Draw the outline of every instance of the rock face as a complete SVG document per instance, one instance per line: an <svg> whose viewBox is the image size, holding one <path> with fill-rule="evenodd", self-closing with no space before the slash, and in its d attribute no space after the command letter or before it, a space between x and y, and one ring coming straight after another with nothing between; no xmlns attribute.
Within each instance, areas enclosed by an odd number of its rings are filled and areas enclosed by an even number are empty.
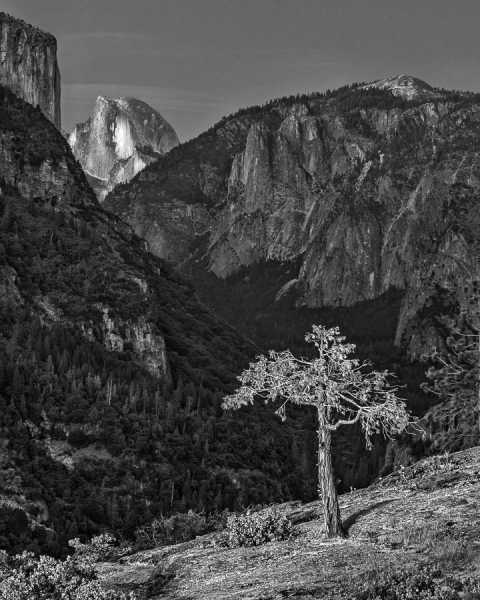
<svg viewBox="0 0 480 600"><path fill-rule="evenodd" d="M155 329L142 315L136 322L123 322L109 317L109 308L100 306L103 316L104 343L107 349L113 351L122 353L125 349L126 344L131 344L137 361L153 375L161 374L166 375L168 372L168 365L165 342L161 335ZM148 287L145 281L142 287L139 279L140 287L144 293L147 292Z"/></svg>
<svg viewBox="0 0 480 600"><path fill-rule="evenodd" d="M59 129L61 128L60 82L60 74L57 62L57 43L54 36L0 11L0 84L8 87L17 95L34 106L38 105L47 118Z"/></svg>
<svg viewBox="0 0 480 600"><path fill-rule="evenodd" d="M408 100L415 100L419 99L427 101L432 100L440 100L444 97L440 93L435 91L429 84L417 78L405 75L401 75L384 79L365 86L365 89L374 88L388 90L395 96L404 98Z"/></svg>
<svg viewBox="0 0 480 600"><path fill-rule="evenodd" d="M176 133L160 114L142 101L132 98L111 99L99 96L97 100L93 114L85 123L77 124L68 139L75 156L81 163L99 199L103 200L116 184L127 182L146 166L168 151L179 143Z"/></svg>
<svg viewBox="0 0 480 600"><path fill-rule="evenodd" d="M451 287L457 278L457 264L462 262L466 273L479 273L478 255L473 251L480 235L474 224L478 213L480 104L478 95L437 92L427 84L411 77L399 76L365 87L353 86L334 93L279 101L261 109L241 111L192 142L176 161L174 150L167 161L146 169L139 179L108 197L107 206L131 223L138 233L145 236L154 252L181 265L201 244L211 271L222 279L245 266L273 259L301 262L295 287L298 295L297 304L311 307L349 305L376 297L393 286L407 291L397 331L397 344L407 344L412 357L436 345L436 332L426 321L419 329L417 319L432 302L436 286Z"/></svg>

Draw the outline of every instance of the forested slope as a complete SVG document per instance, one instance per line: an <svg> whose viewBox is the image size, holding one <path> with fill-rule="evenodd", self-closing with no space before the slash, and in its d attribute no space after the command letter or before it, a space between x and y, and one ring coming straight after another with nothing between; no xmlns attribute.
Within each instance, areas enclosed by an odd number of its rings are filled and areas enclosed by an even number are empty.
<svg viewBox="0 0 480 600"><path fill-rule="evenodd" d="M282 426L265 406L247 410L238 415L224 414L220 407L222 395L234 389L236 376L259 349L198 302L192 285L163 261L144 250L144 242L124 223L101 208L61 134L37 110L1 88L0 121L2 172L0 202L0 478L0 547L16 553L28 548L56 554L64 552L68 538L88 536L108 528L125 537L157 515L191 508L208 511L279 499L310 498L315 494L314 457L307 453L303 432L314 427L310 420ZM43 176L45 188L41 192L32 183ZM313 443L313 431L306 440Z"/></svg>

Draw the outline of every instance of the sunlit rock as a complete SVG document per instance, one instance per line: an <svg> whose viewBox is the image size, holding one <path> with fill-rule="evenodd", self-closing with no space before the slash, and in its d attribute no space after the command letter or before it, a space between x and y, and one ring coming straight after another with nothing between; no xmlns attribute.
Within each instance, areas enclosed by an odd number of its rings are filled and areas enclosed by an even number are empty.
<svg viewBox="0 0 480 600"><path fill-rule="evenodd" d="M158 112L142 101L132 98L109 99L99 95L92 116L84 123L77 124L68 138L69 143L75 156L80 162L100 201L117 185L129 181L148 164L152 163L179 143L178 137L173 129Z"/></svg>
<svg viewBox="0 0 480 600"><path fill-rule="evenodd" d="M60 74L57 62L57 42L54 36L0 11L0 84L8 87L17 95L34 106L38 105L47 118L60 130L61 124L60 87Z"/></svg>

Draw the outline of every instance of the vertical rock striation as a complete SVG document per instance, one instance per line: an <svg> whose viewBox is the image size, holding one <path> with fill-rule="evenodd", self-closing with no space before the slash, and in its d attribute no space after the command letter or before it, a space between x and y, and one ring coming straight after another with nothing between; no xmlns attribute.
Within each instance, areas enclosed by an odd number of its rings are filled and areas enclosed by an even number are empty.
<svg viewBox="0 0 480 600"><path fill-rule="evenodd" d="M168 160L149 167L138 180L108 196L107 206L128 221L148 241L153 251L181 266L190 256L208 261L208 268L221 279L243 268L267 260L301 261L296 284L297 304L312 307L349 305L375 298L392 287L407 291L397 330L397 344L407 344L412 357L436 345L435 328L430 324L418 327L418 319L432 303L438 287L454 290L458 276L455 261L465 265L465 272L478 273L480 258L473 248L480 238L474 226L480 186L480 96L471 93L439 92L426 83L410 76L398 76L365 86L353 86L331 94L276 101L269 106L248 109L224 120L177 153L174 149ZM187 209L201 218L198 227L185 227Z"/></svg>
<svg viewBox="0 0 480 600"><path fill-rule="evenodd" d="M60 130L61 126L60 83L60 73L57 61L57 43L54 36L7 14L0 12L0 83L8 88L16 95L35 106L39 105L46 117Z"/></svg>
<svg viewBox="0 0 480 600"><path fill-rule="evenodd" d="M77 124L68 140L75 156L81 163L99 199L103 200L116 184L127 182L146 166L178 144L179 140L174 130L159 113L142 101L132 98L111 99L99 96L92 115L85 123Z"/></svg>

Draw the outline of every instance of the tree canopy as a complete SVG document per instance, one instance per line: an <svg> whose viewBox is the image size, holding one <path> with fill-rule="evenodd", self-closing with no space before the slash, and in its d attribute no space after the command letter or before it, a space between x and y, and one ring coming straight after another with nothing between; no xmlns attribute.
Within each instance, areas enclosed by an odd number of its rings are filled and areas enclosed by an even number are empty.
<svg viewBox="0 0 480 600"><path fill-rule="evenodd" d="M355 350L355 344L345 344L338 327L329 329L313 325L313 332L306 335L305 340L314 344L318 350L319 356L311 360L296 357L288 350L280 352L270 351L268 356L257 356L257 363L252 363L238 378L242 384L235 394L225 397L223 408L238 408L254 401L255 396L259 396L267 402L282 399L283 403L276 412L284 421L286 417L285 407L288 401L299 404L321 407L326 410L327 420L325 425L331 432L342 426L360 422L365 435L367 447L371 448L371 436L382 431L388 438L403 431L411 421L404 402L395 395L399 388L388 384L390 375L387 371L373 371L370 362L347 357Z"/></svg>
<svg viewBox="0 0 480 600"><path fill-rule="evenodd" d="M268 356L257 356L257 363L252 363L238 378L242 384L235 394L225 397L223 408L237 408L253 402L257 395L267 402L279 399L283 402L276 412L282 419L286 419L285 405L289 401L298 404L313 406L317 409L318 427L318 467L319 495L322 501L326 537L347 537L347 530L342 526L332 464L331 434L342 425L352 425L360 421L368 448L372 447L371 436L382 431L388 437L406 430L408 425L423 432L416 421L410 421L405 402L396 396L398 388L388 383L389 372L373 371L371 363L347 357L355 350L355 344L345 344L338 327L328 328L313 325L313 333L308 333L305 339L316 346L319 355L313 359L297 358L288 350L280 352L270 351Z"/></svg>

